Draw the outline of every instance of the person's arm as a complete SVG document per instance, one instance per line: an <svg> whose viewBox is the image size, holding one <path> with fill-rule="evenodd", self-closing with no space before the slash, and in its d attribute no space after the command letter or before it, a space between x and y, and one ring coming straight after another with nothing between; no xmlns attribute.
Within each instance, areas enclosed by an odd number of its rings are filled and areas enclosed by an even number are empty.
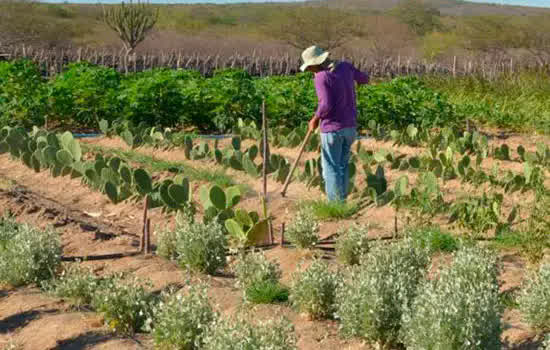
<svg viewBox="0 0 550 350"><path fill-rule="evenodd" d="M355 81L360 85L368 84L370 80L370 77L368 73L364 73L352 66L353 72L353 76Z"/></svg>
<svg viewBox="0 0 550 350"><path fill-rule="evenodd" d="M319 75L314 78L314 83L318 100L318 107L315 113L311 119L309 123L309 129L314 131L318 127L320 120L325 119L333 109L333 103L332 98L328 84L324 75Z"/></svg>

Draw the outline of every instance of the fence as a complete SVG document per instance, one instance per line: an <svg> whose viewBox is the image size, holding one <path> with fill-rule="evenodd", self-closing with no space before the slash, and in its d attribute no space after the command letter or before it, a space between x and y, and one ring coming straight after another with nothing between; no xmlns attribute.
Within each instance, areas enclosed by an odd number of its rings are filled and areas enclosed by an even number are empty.
<svg viewBox="0 0 550 350"><path fill-rule="evenodd" d="M27 46L0 48L0 60L27 58L37 63L45 76L51 76L60 72L67 63L84 61L114 68L123 73L136 72L154 68L193 69L205 75L211 75L216 69L231 68L238 68L243 69L255 76L288 75L297 73L300 62L299 56L287 53L278 57L255 55L246 55L236 54L231 56L207 55L177 51L137 54L127 56L123 52L86 48L58 49L44 49ZM341 57L351 62L362 71L367 71L374 77L391 77L414 74L418 75L435 73L455 76L464 75L475 75L491 78L504 74L512 73L525 69L535 69L542 70L547 68L536 63L525 60L515 62L513 57L460 58L456 56L447 62L431 62L398 56L377 60L369 59L365 57Z"/></svg>

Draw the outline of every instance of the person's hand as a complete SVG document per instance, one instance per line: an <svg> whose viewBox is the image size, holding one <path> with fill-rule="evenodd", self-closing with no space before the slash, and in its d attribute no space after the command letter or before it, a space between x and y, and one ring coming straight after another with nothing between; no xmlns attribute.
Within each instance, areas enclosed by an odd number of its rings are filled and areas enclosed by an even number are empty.
<svg viewBox="0 0 550 350"><path fill-rule="evenodd" d="M313 131L312 132L316 130L319 124L319 119L315 114L309 122L308 127L308 132L311 131Z"/></svg>

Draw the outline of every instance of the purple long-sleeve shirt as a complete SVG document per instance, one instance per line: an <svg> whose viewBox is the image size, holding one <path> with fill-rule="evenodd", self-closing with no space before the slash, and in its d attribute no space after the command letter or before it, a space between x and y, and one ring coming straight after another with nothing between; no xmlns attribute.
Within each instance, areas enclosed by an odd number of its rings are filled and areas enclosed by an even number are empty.
<svg viewBox="0 0 550 350"><path fill-rule="evenodd" d="M343 129L357 126L357 109L356 102L355 81L359 84L368 84L369 80L369 76L359 71L351 64L347 62L338 62L333 70L327 70L315 73L314 83L318 99L318 107L315 115L321 119L320 127L322 133L337 131Z"/></svg>

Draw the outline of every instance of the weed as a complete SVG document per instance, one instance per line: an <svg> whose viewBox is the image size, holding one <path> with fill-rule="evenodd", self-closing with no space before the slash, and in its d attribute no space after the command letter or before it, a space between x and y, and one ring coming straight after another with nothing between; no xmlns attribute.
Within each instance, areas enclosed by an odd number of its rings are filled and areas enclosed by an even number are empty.
<svg viewBox="0 0 550 350"><path fill-rule="evenodd" d="M319 238L318 234L319 230L319 225L314 216L311 210L301 209L297 214L294 219L288 227L285 236L288 240L299 248L305 249L307 248L311 248L318 242Z"/></svg>
<svg viewBox="0 0 550 350"><path fill-rule="evenodd" d="M273 303L286 302L289 297L289 289L277 282L267 280L253 283L245 289L246 300L253 303L258 304L269 304Z"/></svg>
<svg viewBox="0 0 550 350"><path fill-rule="evenodd" d="M95 310L103 314L107 326L116 332L125 335L132 334L142 329L145 324L147 319L151 317L152 309L155 299L154 295L147 291L143 282L136 278L128 281L124 280L119 276L109 280L104 287L94 294L92 301L92 305Z"/></svg>
<svg viewBox="0 0 550 350"><path fill-rule="evenodd" d="M284 319L254 324L249 323L241 316L233 319L225 320L219 319L214 322L208 331L205 337L203 350L228 350L251 349L288 350L296 350L296 338L292 324Z"/></svg>
<svg viewBox="0 0 550 350"><path fill-rule="evenodd" d="M444 232L438 227L426 227L415 229L409 232L411 239L422 248L425 248L432 254L436 252L452 252L458 249L459 245L457 241L451 234Z"/></svg>
<svg viewBox="0 0 550 350"><path fill-rule="evenodd" d="M536 329L546 331L550 330L550 264L542 264L536 275L529 278L519 298L519 305L525 319L530 325Z"/></svg>
<svg viewBox="0 0 550 350"><path fill-rule="evenodd" d="M496 257L487 251L476 247L460 249L456 254L453 264L443 269L437 279L429 281L421 288L412 306L403 316L403 339L407 349L447 349L451 350L472 349L501 349L500 337L502 330L500 318L502 310L499 298L499 287L497 279L498 272Z"/></svg>
<svg viewBox="0 0 550 350"><path fill-rule="evenodd" d="M294 275L291 298L292 303L299 311L307 314L314 319L333 318L335 307L336 289L341 285L341 280L338 274L330 270L328 264L319 259L313 262L305 271Z"/></svg>
<svg viewBox="0 0 550 350"><path fill-rule="evenodd" d="M153 324L152 333L156 348L163 349L201 349L204 344L203 340L206 330L209 326L217 317L210 304L208 298L206 285L192 286L184 295L180 293L176 294L172 292L162 295L163 301L153 308L153 315L149 322Z"/></svg>
<svg viewBox="0 0 550 350"><path fill-rule="evenodd" d="M344 219L351 217L359 211L359 204L340 201L314 200L316 201L305 201L300 204L300 207L305 208L310 208L315 216L317 218L321 220Z"/></svg>
<svg viewBox="0 0 550 350"><path fill-rule="evenodd" d="M337 316L341 321L341 329L344 335L351 336L359 336L373 342L377 342L382 348L391 346L398 343L401 330L401 319L404 312L409 309L417 293L417 289L425 273L429 260L427 251L414 246L411 241L406 241L387 246L379 246L372 249L362 264L353 268L346 281L338 291L337 298Z"/></svg>
<svg viewBox="0 0 550 350"><path fill-rule="evenodd" d="M369 243L367 235L367 227L355 224L344 230L340 231L336 243L336 254L339 261L345 264L352 265L359 264L361 257L369 251Z"/></svg>
<svg viewBox="0 0 550 350"><path fill-rule="evenodd" d="M0 235L2 242L0 245L0 284L5 283L14 286L19 286L34 283L39 283L54 276L55 272L61 261L61 246L59 235L52 230L39 230L25 224L21 225L17 225L3 220L0 229Z"/></svg>

